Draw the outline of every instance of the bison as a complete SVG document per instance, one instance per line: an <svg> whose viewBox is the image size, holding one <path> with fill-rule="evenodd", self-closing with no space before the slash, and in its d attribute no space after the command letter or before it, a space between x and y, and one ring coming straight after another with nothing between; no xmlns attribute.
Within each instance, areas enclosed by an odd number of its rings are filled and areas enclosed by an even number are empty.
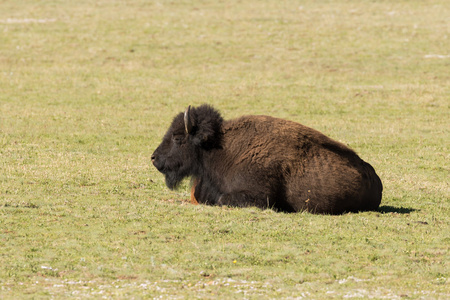
<svg viewBox="0 0 450 300"><path fill-rule="evenodd" d="M242 207L252 206L286 212L296 212L305 211L321 214L337 214L360 211L375 210L379 207L382 196L382 183L372 166L364 161L350 148L313 129L295 122L263 115L252 115L230 120L224 120L218 111L209 105L205 104L198 107L190 107L176 116L160 144L151 157L152 163L165 177L166 185L173 190L185 177L192 176L194 196L198 203Z"/></svg>

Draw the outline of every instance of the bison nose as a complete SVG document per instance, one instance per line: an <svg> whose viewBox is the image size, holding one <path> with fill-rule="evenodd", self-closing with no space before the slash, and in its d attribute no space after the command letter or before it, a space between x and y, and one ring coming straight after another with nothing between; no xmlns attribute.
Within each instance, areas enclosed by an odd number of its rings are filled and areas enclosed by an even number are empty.
<svg viewBox="0 0 450 300"><path fill-rule="evenodd" d="M163 163L160 158L159 160L157 156L153 154L151 157L152 164L160 171L161 171L163 167Z"/></svg>

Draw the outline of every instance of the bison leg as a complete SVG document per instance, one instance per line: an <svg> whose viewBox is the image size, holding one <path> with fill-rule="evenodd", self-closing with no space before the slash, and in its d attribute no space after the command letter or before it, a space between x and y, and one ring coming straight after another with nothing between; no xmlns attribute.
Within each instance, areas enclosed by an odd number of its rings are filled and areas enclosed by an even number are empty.
<svg viewBox="0 0 450 300"><path fill-rule="evenodd" d="M195 191L193 197L199 203L210 205L242 207L246 207L253 206L261 208L272 208L274 205L273 197L266 196L265 194L260 191L244 191L225 193L221 192L216 186L212 184L206 179L204 178L193 180L193 186L195 186Z"/></svg>
<svg viewBox="0 0 450 300"><path fill-rule="evenodd" d="M254 195L244 192L238 192L234 193L229 193L221 195L215 205L229 206L238 207L244 207L255 206L261 208L266 208L270 207L270 202L268 196L266 200L259 199Z"/></svg>
<svg viewBox="0 0 450 300"><path fill-rule="evenodd" d="M195 190L199 180L197 179L193 179L192 184L190 200L190 203L193 204L197 205L199 204L195 196Z"/></svg>

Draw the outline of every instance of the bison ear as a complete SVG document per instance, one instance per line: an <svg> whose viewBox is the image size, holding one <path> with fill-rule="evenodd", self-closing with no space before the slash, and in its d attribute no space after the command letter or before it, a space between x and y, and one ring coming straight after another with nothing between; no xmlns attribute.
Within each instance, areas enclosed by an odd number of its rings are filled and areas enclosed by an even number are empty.
<svg viewBox="0 0 450 300"><path fill-rule="evenodd" d="M190 110L191 106L188 106L185 111L184 114L184 118L185 130L187 134L190 134L192 132L193 124L192 119L190 114Z"/></svg>
<svg viewBox="0 0 450 300"><path fill-rule="evenodd" d="M191 120L194 119L191 123L193 124L193 127L191 135L193 144L201 147L206 149L208 148L217 147L220 145L221 131L221 127L223 120L218 111L208 105L205 104L193 109L192 114Z"/></svg>

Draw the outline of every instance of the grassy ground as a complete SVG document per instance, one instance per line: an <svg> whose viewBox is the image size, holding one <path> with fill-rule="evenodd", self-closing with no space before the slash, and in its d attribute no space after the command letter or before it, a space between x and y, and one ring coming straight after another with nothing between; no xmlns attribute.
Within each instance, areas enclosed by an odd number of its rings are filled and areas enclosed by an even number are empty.
<svg viewBox="0 0 450 300"><path fill-rule="evenodd" d="M449 277L450 261L449 145L450 57L450 6L448 1L159 1L20 1L3 1L0 5L0 297L4 299L31 298L316 298L368 298L445 299L450 297ZM308 214L285 214L259 210L195 206L183 202L190 196L187 182L176 193L166 189L162 175L151 166L149 158L174 115L189 105L205 103L216 105L227 119L244 114L268 114L301 122L351 146L376 169L386 186L380 211L338 216L319 216Z"/></svg>

